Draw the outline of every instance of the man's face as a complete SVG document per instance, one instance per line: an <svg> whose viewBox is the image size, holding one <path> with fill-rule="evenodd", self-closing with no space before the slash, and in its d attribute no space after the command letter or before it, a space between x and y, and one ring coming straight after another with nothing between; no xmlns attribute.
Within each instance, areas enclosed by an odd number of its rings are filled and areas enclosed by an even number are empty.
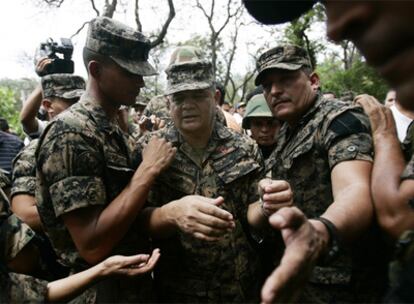
<svg viewBox="0 0 414 304"><path fill-rule="evenodd" d="M265 146L269 146L273 145L276 141L276 137L278 132L280 128L280 124L275 118L267 117L252 117L248 119L250 119L250 123L251 137L260 145Z"/></svg>
<svg viewBox="0 0 414 304"><path fill-rule="evenodd" d="M101 64L100 74L98 84L106 99L112 104L116 106L125 105L129 106L133 105L140 91L145 85L145 83L142 76L131 73L114 62Z"/></svg>
<svg viewBox="0 0 414 304"><path fill-rule="evenodd" d="M200 131L204 131L212 127L213 120L215 113L215 106L218 95L211 89L204 89L200 90L192 90L184 91L172 94L169 99L171 116L176 127L181 131L185 133L196 133Z"/></svg>
<svg viewBox="0 0 414 304"><path fill-rule="evenodd" d="M244 117L246 109L246 106L240 106L237 110L238 114L243 117Z"/></svg>
<svg viewBox="0 0 414 304"><path fill-rule="evenodd" d="M46 109L50 119L54 118L54 117L62 112L67 109L74 104L80 99L78 98L68 99L57 97L51 97L53 98L43 100L43 105Z"/></svg>
<svg viewBox="0 0 414 304"><path fill-rule="evenodd" d="M377 69L380 74L396 89L401 104L408 109L414 109L414 11L414 1L331 1L327 0L326 4L328 20L327 32L330 38L336 42L345 39L352 40L365 57L368 63Z"/></svg>
<svg viewBox="0 0 414 304"><path fill-rule="evenodd" d="M310 107L316 95L316 91L319 86L319 79L316 73L308 77L302 70L292 71L276 69L272 69L265 72L262 78L262 84L264 91L264 95L269 106L275 117L279 120L288 122L290 124L294 124L299 121L302 116Z"/></svg>
<svg viewBox="0 0 414 304"><path fill-rule="evenodd" d="M144 110L145 110L145 106L143 105L135 105L133 108L132 118L135 123L138 123L141 118L142 115Z"/></svg>
<svg viewBox="0 0 414 304"><path fill-rule="evenodd" d="M230 108L230 105L226 103L224 103L221 107L223 111L229 112Z"/></svg>
<svg viewBox="0 0 414 304"><path fill-rule="evenodd" d="M384 104L385 104L385 106L389 107L393 105L394 105L394 104L396 100L396 92L394 91L389 91L386 96Z"/></svg>

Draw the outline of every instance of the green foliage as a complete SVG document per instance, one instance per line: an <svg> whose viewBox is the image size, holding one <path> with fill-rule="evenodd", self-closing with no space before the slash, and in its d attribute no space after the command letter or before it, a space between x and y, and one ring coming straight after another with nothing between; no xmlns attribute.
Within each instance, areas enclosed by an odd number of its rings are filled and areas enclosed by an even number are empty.
<svg viewBox="0 0 414 304"><path fill-rule="evenodd" d="M326 20L326 16L325 11L323 5L318 4L313 7L315 8L310 10L299 18L293 21L285 28L284 35L284 39L283 39L285 43L294 44L300 46L308 51L310 60L313 67L317 67L317 54L325 50L325 45L319 41L315 40L311 40L306 32L311 29L314 24L318 22L322 22Z"/></svg>
<svg viewBox="0 0 414 304"><path fill-rule="evenodd" d="M347 70L342 69L342 62L338 61L328 60L318 66L317 71L321 79L321 86L323 91L329 91L334 92L336 96L340 97L344 91L352 91L356 94L368 94L376 97L378 100L382 101L389 87L387 85L377 73L363 61L357 61Z"/></svg>
<svg viewBox="0 0 414 304"><path fill-rule="evenodd" d="M0 117L5 118L8 122L11 129L19 135L22 136L23 134L22 128L19 120L19 116L18 103L15 97L14 91L9 88L5 87L0 87Z"/></svg>

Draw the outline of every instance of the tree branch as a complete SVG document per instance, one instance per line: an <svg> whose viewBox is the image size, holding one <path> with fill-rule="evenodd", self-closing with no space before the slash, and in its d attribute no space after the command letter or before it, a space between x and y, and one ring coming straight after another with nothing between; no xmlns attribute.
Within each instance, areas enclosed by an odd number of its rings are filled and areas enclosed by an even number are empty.
<svg viewBox="0 0 414 304"><path fill-rule="evenodd" d="M116 9L117 4L117 0L112 0L111 4L110 2L109 4L109 0L105 0L105 4L104 11L102 15L102 16L112 18L114 13Z"/></svg>
<svg viewBox="0 0 414 304"><path fill-rule="evenodd" d="M96 8L95 1L94 0L90 0L93 10L96 12L97 16L101 15L100 14L99 10Z"/></svg>
<svg viewBox="0 0 414 304"><path fill-rule="evenodd" d="M157 46L162 43L167 33L168 28L171 22L175 16L175 10L173 0L168 0L169 9L169 13L168 17L161 30L159 34L155 40L151 42L151 48L153 48Z"/></svg>
<svg viewBox="0 0 414 304"><path fill-rule="evenodd" d="M139 0L135 0L135 19L137 26L137 30L140 32L142 32L142 25L140 20L139 11Z"/></svg>
<svg viewBox="0 0 414 304"><path fill-rule="evenodd" d="M84 22L83 24L74 34L70 36L71 39L80 33L86 25L90 23L90 21L86 21L88 22Z"/></svg>

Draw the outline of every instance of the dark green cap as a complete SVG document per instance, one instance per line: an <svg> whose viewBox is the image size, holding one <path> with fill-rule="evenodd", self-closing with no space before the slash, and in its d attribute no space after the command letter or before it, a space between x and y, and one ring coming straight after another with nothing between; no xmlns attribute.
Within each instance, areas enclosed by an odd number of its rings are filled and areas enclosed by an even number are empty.
<svg viewBox="0 0 414 304"><path fill-rule="evenodd" d="M246 112L242 122L242 126L245 130L250 128L250 119L253 117L264 117L269 118L274 117L262 93L257 95L253 96L249 101L246 108Z"/></svg>

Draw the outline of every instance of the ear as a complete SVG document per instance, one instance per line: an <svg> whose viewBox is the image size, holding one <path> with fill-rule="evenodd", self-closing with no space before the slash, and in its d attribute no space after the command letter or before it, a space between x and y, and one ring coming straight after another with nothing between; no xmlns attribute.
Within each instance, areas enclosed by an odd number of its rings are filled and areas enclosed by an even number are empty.
<svg viewBox="0 0 414 304"><path fill-rule="evenodd" d="M49 99L46 98L42 100L42 105L47 112L49 113L54 110L52 108L51 104L52 106L52 101Z"/></svg>
<svg viewBox="0 0 414 304"><path fill-rule="evenodd" d="M94 60L93 60L88 63L88 67L89 75L90 75L94 78L99 78L101 73L102 65L98 62Z"/></svg>
<svg viewBox="0 0 414 304"><path fill-rule="evenodd" d="M320 79L318 74L314 72L313 71L309 77L311 84L312 89L316 92L319 89L320 85Z"/></svg>

